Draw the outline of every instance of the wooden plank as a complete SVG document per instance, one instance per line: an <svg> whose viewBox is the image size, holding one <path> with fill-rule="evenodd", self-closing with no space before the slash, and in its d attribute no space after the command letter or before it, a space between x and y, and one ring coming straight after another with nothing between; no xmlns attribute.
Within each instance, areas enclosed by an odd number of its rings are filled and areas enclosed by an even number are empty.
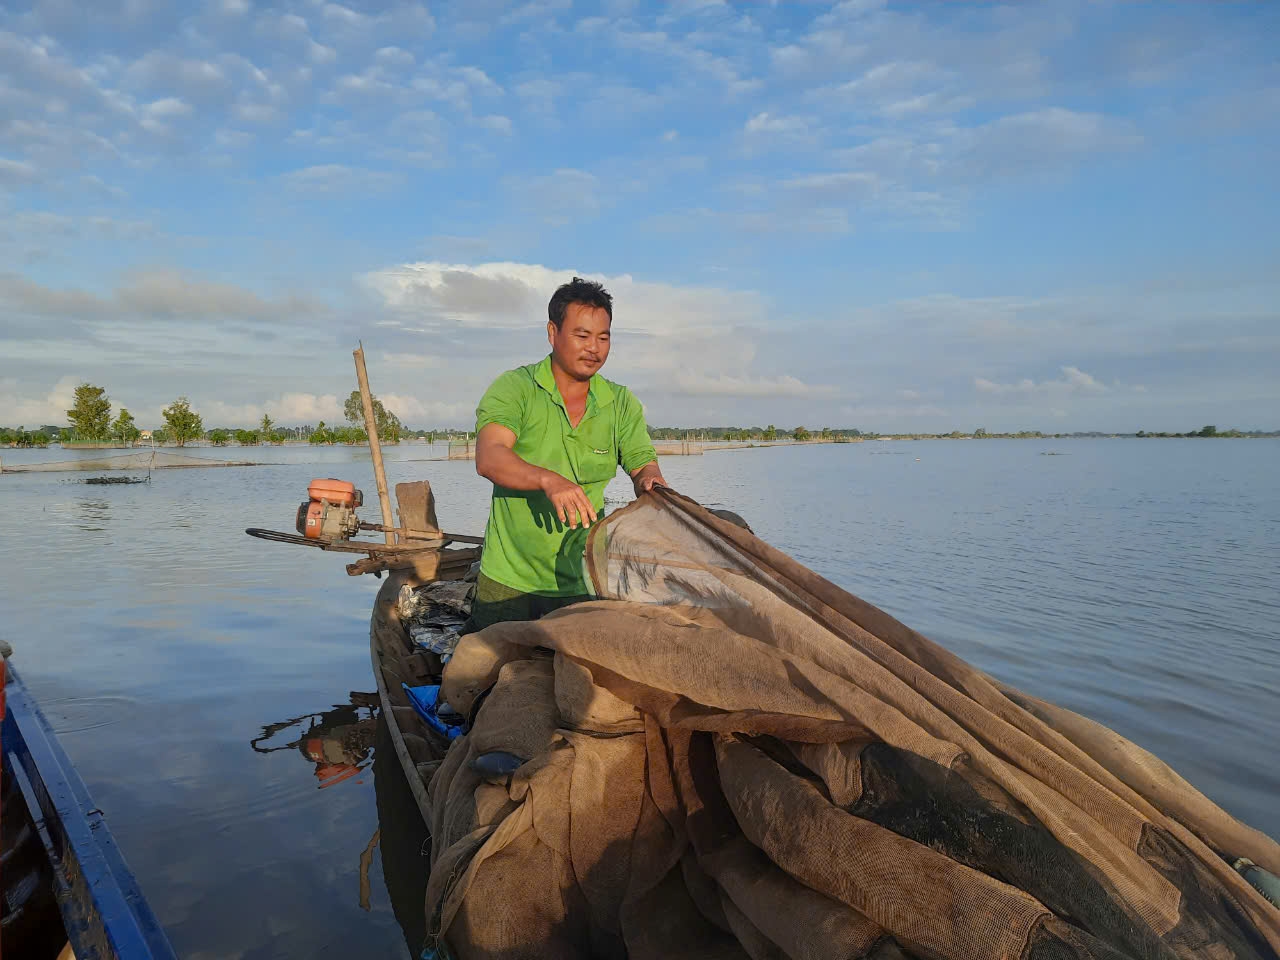
<svg viewBox="0 0 1280 960"><path fill-rule="evenodd" d="M473 563L480 558L481 549L467 549L431 551L421 553L374 557L348 564L345 569L352 576L391 570L408 571L423 582L442 580L461 579Z"/></svg>
<svg viewBox="0 0 1280 960"><path fill-rule="evenodd" d="M396 484L395 491L401 527L409 530L438 532L440 528L436 513L435 499L429 481L421 480Z"/></svg>

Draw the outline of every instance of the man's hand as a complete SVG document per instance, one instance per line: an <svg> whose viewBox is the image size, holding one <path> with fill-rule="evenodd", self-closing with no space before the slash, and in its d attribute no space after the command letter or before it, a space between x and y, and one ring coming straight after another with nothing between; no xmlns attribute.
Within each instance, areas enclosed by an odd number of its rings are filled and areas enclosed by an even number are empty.
<svg viewBox="0 0 1280 960"><path fill-rule="evenodd" d="M561 522L565 524L571 529L576 529L580 521L584 528L597 521L597 513L589 498L581 486L549 470L545 470L542 480L542 489L555 508Z"/></svg>
<svg viewBox="0 0 1280 960"><path fill-rule="evenodd" d="M632 476L635 492L637 497L652 490L656 486L665 487L669 486L662 475L657 462L653 461L636 471Z"/></svg>

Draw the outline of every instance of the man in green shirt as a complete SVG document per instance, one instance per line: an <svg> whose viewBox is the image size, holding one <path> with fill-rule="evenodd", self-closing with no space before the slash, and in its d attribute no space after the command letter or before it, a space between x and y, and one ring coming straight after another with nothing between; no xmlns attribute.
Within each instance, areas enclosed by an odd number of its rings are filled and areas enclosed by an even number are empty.
<svg viewBox="0 0 1280 960"><path fill-rule="evenodd" d="M552 352L543 361L502 373L486 391L477 409L476 471L495 485L469 631L500 621L533 619L589 596L582 566L588 527L604 513L604 491L620 465L632 478L637 496L664 482L640 404L629 390L598 375L609 354L613 299L601 284L576 278L557 289L549 302L547 332Z"/></svg>

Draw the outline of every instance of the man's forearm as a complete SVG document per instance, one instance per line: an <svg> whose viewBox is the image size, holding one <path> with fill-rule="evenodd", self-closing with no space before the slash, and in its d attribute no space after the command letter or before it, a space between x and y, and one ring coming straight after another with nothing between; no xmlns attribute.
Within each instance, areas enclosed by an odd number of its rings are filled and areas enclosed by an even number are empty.
<svg viewBox="0 0 1280 960"><path fill-rule="evenodd" d="M476 469L479 474L494 483L511 490L528 491L543 490L550 471L530 464L509 448L498 444L477 446Z"/></svg>
<svg viewBox="0 0 1280 960"><path fill-rule="evenodd" d="M665 486L666 482L662 474L657 459L634 471L631 475L637 495L650 489L656 484Z"/></svg>

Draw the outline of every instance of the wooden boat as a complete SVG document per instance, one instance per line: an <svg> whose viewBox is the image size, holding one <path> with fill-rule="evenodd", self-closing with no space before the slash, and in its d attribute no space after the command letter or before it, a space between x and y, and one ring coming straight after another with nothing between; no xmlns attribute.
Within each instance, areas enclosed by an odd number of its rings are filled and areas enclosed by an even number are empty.
<svg viewBox="0 0 1280 960"><path fill-rule="evenodd" d="M381 707L381 713L393 748L411 790L427 834L431 823L426 789L448 750L448 739L426 723L412 705L402 683L412 687L424 684L439 684L443 667L438 657L414 644L398 612L398 599L404 586L416 587L435 581L461 580L471 563L479 559L479 549L452 549L433 554L421 560L405 560L410 565L397 570L383 567L387 575L374 601L370 626L371 661ZM406 526L416 522L426 528L438 528L433 495L427 482L397 485L397 500ZM749 531L748 521L735 512L715 508L712 513Z"/></svg>
<svg viewBox="0 0 1280 960"><path fill-rule="evenodd" d="M105 819L53 734L51 727L12 666L0 661L3 763L0 820L4 851L0 869L4 912L0 950L5 957L33 960L73 958L80 960L170 960L177 957L114 840Z"/></svg>
<svg viewBox="0 0 1280 960"><path fill-rule="evenodd" d="M418 586L430 581L413 570L390 571L376 596L371 617L370 638L372 665L382 710L392 746L406 777L424 824L429 825L430 820L426 788L449 748L447 739L427 724L412 706L401 684L412 686L439 682L442 667L438 657L415 646L398 612L397 602L403 586Z"/></svg>

